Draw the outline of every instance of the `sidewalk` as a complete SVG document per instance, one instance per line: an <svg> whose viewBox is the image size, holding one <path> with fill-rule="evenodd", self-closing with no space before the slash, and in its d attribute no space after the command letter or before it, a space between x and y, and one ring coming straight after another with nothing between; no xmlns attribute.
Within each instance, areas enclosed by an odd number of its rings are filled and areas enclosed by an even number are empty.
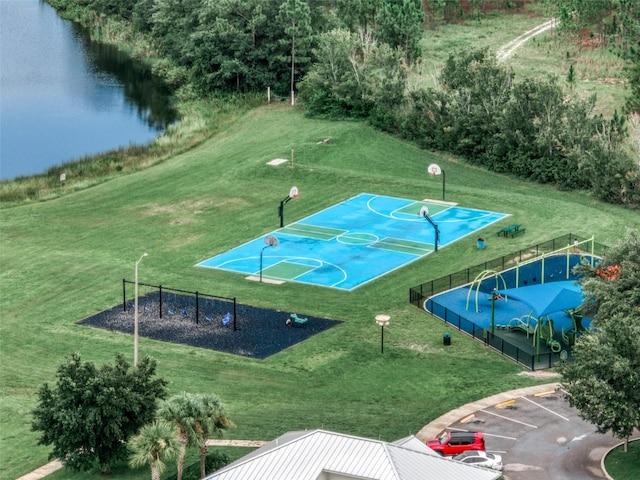
<svg viewBox="0 0 640 480"><path fill-rule="evenodd" d="M59 469L63 466L61 462L57 460L55 460L33 471L18 478L17 480L39 480ZM213 439L211 439L206 443L211 446L230 446L253 447L260 447L267 443L266 441L250 440Z"/></svg>

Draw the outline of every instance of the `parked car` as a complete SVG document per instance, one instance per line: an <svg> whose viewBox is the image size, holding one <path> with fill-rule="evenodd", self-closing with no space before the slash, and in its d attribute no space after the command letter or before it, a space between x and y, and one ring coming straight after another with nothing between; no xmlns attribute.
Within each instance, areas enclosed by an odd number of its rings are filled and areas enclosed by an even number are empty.
<svg viewBox="0 0 640 480"><path fill-rule="evenodd" d="M468 450L453 457L453 460L459 461L463 463L478 466L480 466L496 470L501 471L503 467L502 462L502 457L499 455L480 450Z"/></svg>
<svg viewBox="0 0 640 480"><path fill-rule="evenodd" d="M428 447L444 456L457 455L468 450L476 450L485 451L485 446L484 435L480 432L445 432L439 437L425 441Z"/></svg>

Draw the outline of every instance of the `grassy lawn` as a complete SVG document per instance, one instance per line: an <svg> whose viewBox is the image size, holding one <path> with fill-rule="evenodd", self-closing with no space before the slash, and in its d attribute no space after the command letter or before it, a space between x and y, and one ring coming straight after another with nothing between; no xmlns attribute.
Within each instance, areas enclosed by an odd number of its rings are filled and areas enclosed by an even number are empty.
<svg viewBox="0 0 640 480"><path fill-rule="evenodd" d="M628 448L628 452L624 452L624 446L622 445L611 451L607 456L605 460L605 467L609 475L616 480L634 480L638 478L638 473L640 470L640 439L629 443Z"/></svg>
<svg viewBox="0 0 640 480"><path fill-rule="evenodd" d="M230 438L269 440L288 430L322 428L391 440L414 433L432 419L468 401L535 382L519 374L523 369L454 331L452 348L440 345L446 326L408 304L408 287L569 231L608 244L630 227L640 228L638 213L594 201L580 192L565 192L504 177L466 166L454 158L436 156L377 132L364 124L311 120L283 104L254 109L216 137L191 150L149 170L114 179L96 187L47 202L1 210L1 337L0 464L11 479L46 463L48 449L36 445L38 434L29 431L30 414L39 384L54 381L56 367L74 350L95 363L112 362L117 351L132 356L132 338L126 335L78 326L74 322L121 302L121 278L133 279L134 263L143 251L150 254L140 265L140 281L237 298L238 302L345 320L343 324L263 361L141 339L140 355L150 354L159 361L159 374L170 380L170 391L217 392L227 403L230 416L238 426L229 433ZM527 225L527 234L513 239L499 239L487 231L487 248L481 252L475 249L475 238L468 238L350 293L296 284L276 285L247 281L240 275L193 267L197 262L278 227L277 206L293 184L299 187L302 197L287 204L287 224L358 193L366 192L410 198L441 198L441 179L427 176L426 165L438 162L447 172L447 198L467 207L493 209L512 214L510 220ZM376 313L391 314L391 323L385 332L385 353L381 356ZM266 166L272 158L288 158L293 147L296 165ZM121 477L146 478L147 471ZM316 144L327 137L331 139L328 145Z"/></svg>
<svg viewBox="0 0 640 480"><path fill-rule="evenodd" d="M607 48L600 48L592 42L576 46L575 42L560 37L552 29L531 38L502 63L514 70L516 82L529 78L546 79L550 77L557 77L560 84L568 90L566 80L570 65L574 65L576 82L572 92L583 98L597 93L596 112L610 117L615 109L619 111L627 93L621 74L623 62ZM464 23L440 26L433 30L427 30L422 42L423 58L421 65L413 74L412 84L432 87L437 74L443 67L450 53L463 51L473 48L486 48L495 53L502 46L551 18L542 6L530 5L520 14L489 14L481 20L468 20Z"/></svg>
<svg viewBox="0 0 640 480"><path fill-rule="evenodd" d="M465 403L506 390L533 384L537 381L521 375L523 369L451 329L408 303L409 287L569 232L609 245L629 228L640 229L638 213L596 201L583 192L570 192L516 180L467 166L457 158L426 152L378 132L362 123L313 120L282 103L253 109L235 119L224 117L219 133L195 147L149 169L113 178L97 185L50 201L0 209L0 462L3 478L16 478L46 463L49 448L37 445L38 434L29 430L38 387L44 382L54 382L56 369L73 351L98 364L113 362L116 353L124 353L132 361L133 339L128 335L78 326L76 322L121 302L122 279L134 280L134 263L144 251L149 254L140 265L140 282L230 297L241 303L343 320L342 324L263 361L140 338L140 355L151 355L159 361L158 374L170 380L169 390L219 393L237 427L229 432L229 438L270 440L289 430L321 428L392 441L416 432L433 419ZM495 238L495 227L486 230L486 250L476 250L475 238L467 238L351 292L294 284L275 285L248 281L241 275L193 267L198 262L278 228L278 204L295 184L302 196L286 205L287 224L362 192L416 199L441 198L442 179L429 177L425 168L436 162L445 170L447 199L462 206L510 213L508 222L526 225L526 234L512 239ZM477 30L463 26L426 34L430 55L423 74L443 63L450 49L471 44L500 46L544 20L524 15L491 20L479 39ZM380 354L380 331L373 318L379 313L389 313L392 322L385 330L384 355ZM131 470L116 466L113 478L148 479L148 469ZM74 474L63 468L49 479L100 479L101 474ZM289 158L294 149L295 165L267 166L273 158ZM246 454L245 448L224 450L233 459ZM442 347L443 332L452 332L452 347ZM185 126L199 132L201 125Z"/></svg>

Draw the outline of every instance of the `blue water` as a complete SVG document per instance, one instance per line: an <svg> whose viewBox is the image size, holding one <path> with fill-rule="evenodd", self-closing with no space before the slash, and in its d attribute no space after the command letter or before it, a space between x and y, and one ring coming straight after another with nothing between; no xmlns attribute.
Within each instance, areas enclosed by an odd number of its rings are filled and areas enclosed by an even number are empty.
<svg viewBox="0 0 640 480"><path fill-rule="evenodd" d="M133 144L145 144L153 140L175 118L175 114L167 110L167 103L148 73L142 70L124 55L113 48L90 42L85 34L72 24L59 18L54 8L37 0L0 0L0 179L7 179L45 172L50 167L78 158Z"/></svg>

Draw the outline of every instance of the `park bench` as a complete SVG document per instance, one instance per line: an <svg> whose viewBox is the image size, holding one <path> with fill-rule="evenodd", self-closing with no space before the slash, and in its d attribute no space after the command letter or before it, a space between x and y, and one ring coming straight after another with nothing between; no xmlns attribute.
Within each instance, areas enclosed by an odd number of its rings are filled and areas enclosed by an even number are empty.
<svg viewBox="0 0 640 480"><path fill-rule="evenodd" d="M497 235L506 237L512 233L513 231L517 231L520 227L520 224L513 224L503 228L497 232Z"/></svg>
<svg viewBox="0 0 640 480"><path fill-rule="evenodd" d="M525 232L526 228L521 228L521 224L512 224L505 227L498 231L497 234L499 236L504 236L505 238L508 236L514 237Z"/></svg>
<svg viewBox="0 0 640 480"><path fill-rule="evenodd" d="M524 228L519 228L511 231L510 235L512 239L513 238L518 235L521 234L525 233L526 229L526 228L522 227Z"/></svg>

